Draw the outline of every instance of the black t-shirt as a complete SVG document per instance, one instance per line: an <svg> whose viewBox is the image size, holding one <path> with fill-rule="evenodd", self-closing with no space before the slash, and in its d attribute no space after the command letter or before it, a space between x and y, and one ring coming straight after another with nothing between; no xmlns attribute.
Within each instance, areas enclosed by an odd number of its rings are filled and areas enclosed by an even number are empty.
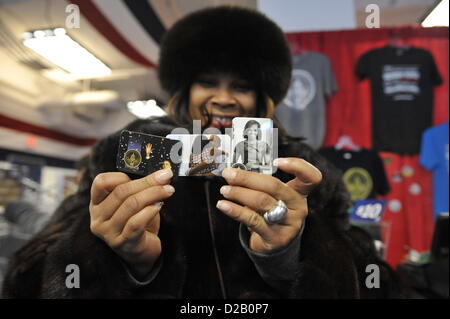
<svg viewBox="0 0 450 319"><path fill-rule="evenodd" d="M371 80L373 148L379 151L387 151L402 154L419 154L420 144L422 134L425 129L432 125L433 107L433 86L441 84L442 80L431 53L425 50L410 46L402 48L398 48L391 46L385 46L367 52L359 58L356 68L356 75L361 79L367 77Z"/></svg>
<svg viewBox="0 0 450 319"><path fill-rule="evenodd" d="M326 158L338 168L343 174L343 181L351 195L352 201L367 199L374 199L376 195L385 195L389 192L390 188L384 168L383 162L376 152L367 149L353 150L339 150L333 147L319 149L319 153Z"/></svg>

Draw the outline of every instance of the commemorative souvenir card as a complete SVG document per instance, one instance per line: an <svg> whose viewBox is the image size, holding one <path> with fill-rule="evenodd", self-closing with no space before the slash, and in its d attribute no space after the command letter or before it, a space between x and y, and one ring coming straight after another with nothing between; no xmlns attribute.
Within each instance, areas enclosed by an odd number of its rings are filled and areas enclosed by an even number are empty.
<svg viewBox="0 0 450 319"><path fill-rule="evenodd" d="M231 167L238 168L261 173L268 175L272 175L275 170L272 164L274 157L278 155L274 146L273 120L265 118L253 118L235 117L232 122L232 152Z"/></svg>
<svg viewBox="0 0 450 319"><path fill-rule="evenodd" d="M171 168L173 172L174 176L178 175L180 164L179 158L182 151L182 144L178 141L163 137L125 130L121 132L118 152L116 166L121 171L138 175L145 176L150 174L158 170L166 168Z"/></svg>
<svg viewBox="0 0 450 319"><path fill-rule="evenodd" d="M183 149L181 157L181 163L178 174L180 176L221 176L223 169L230 166L230 157L231 141L229 135L211 134L172 134L165 137L174 140L179 140L183 145Z"/></svg>

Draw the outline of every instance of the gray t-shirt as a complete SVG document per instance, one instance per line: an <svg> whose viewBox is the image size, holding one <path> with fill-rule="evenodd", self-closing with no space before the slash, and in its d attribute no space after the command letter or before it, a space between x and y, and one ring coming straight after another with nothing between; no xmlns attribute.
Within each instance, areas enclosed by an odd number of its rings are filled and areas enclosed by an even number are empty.
<svg viewBox="0 0 450 319"><path fill-rule="evenodd" d="M326 98L332 95L337 89L336 82L329 59L324 55L317 52L306 51L293 56L293 67L291 83L289 90L285 98L276 108L275 115L289 135L296 137L306 137L306 143L316 149L321 148L325 133L326 113L325 108L326 102Z"/></svg>

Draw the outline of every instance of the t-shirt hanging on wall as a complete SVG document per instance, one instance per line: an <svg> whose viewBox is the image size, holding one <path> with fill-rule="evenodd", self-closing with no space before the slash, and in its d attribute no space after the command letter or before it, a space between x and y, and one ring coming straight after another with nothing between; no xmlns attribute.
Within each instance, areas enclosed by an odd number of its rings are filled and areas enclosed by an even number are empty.
<svg viewBox="0 0 450 319"><path fill-rule="evenodd" d="M288 93L284 100L276 108L275 115L289 135L296 137L305 137L308 144L316 149L321 146L325 135L325 113L326 97L331 96L333 92L337 90L336 82L329 59L324 55L317 52L305 51L300 54L293 56L293 67L291 83Z"/></svg>
<svg viewBox="0 0 450 319"><path fill-rule="evenodd" d="M383 240L386 246L385 258L394 268L398 264L404 262L406 255L410 254L420 256L430 249L434 225L432 209L431 174L422 167L419 163L419 155L403 155L387 152L380 152L379 155L383 160L385 170L391 189L389 193L386 197L388 201L382 217L382 233Z"/></svg>
<svg viewBox="0 0 450 319"><path fill-rule="evenodd" d="M319 153L326 158L338 168L342 171L344 183L351 196L352 201L367 199L374 199L378 195L385 195L389 192L390 188L385 172L383 162L376 152L367 149L353 150L349 150L337 149L333 147L319 149Z"/></svg>
<svg viewBox="0 0 450 319"><path fill-rule="evenodd" d="M433 205L434 217L437 218L438 214L450 211L449 210L449 129L448 122L443 123L443 124L427 129L423 135L421 147L420 162L422 166L433 172Z"/></svg>
<svg viewBox="0 0 450 319"><path fill-rule="evenodd" d="M367 52L360 57L356 66L356 74L361 79L367 77L371 80L373 148L378 151L387 151L402 154L418 154L420 149L420 142L423 131L432 125L433 107L433 86L441 84L442 80L430 51L409 46L400 48L392 46L385 46Z"/></svg>

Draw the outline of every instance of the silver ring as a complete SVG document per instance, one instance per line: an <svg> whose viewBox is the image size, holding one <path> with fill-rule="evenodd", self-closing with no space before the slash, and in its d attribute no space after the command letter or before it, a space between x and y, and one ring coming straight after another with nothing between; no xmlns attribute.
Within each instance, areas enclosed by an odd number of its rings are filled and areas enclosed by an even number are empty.
<svg viewBox="0 0 450 319"><path fill-rule="evenodd" d="M271 225L272 224L278 223L280 221L284 218L288 211L288 209L286 205L282 200L278 200L278 201L275 207L264 213L264 218L267 224Z"/></svg>

